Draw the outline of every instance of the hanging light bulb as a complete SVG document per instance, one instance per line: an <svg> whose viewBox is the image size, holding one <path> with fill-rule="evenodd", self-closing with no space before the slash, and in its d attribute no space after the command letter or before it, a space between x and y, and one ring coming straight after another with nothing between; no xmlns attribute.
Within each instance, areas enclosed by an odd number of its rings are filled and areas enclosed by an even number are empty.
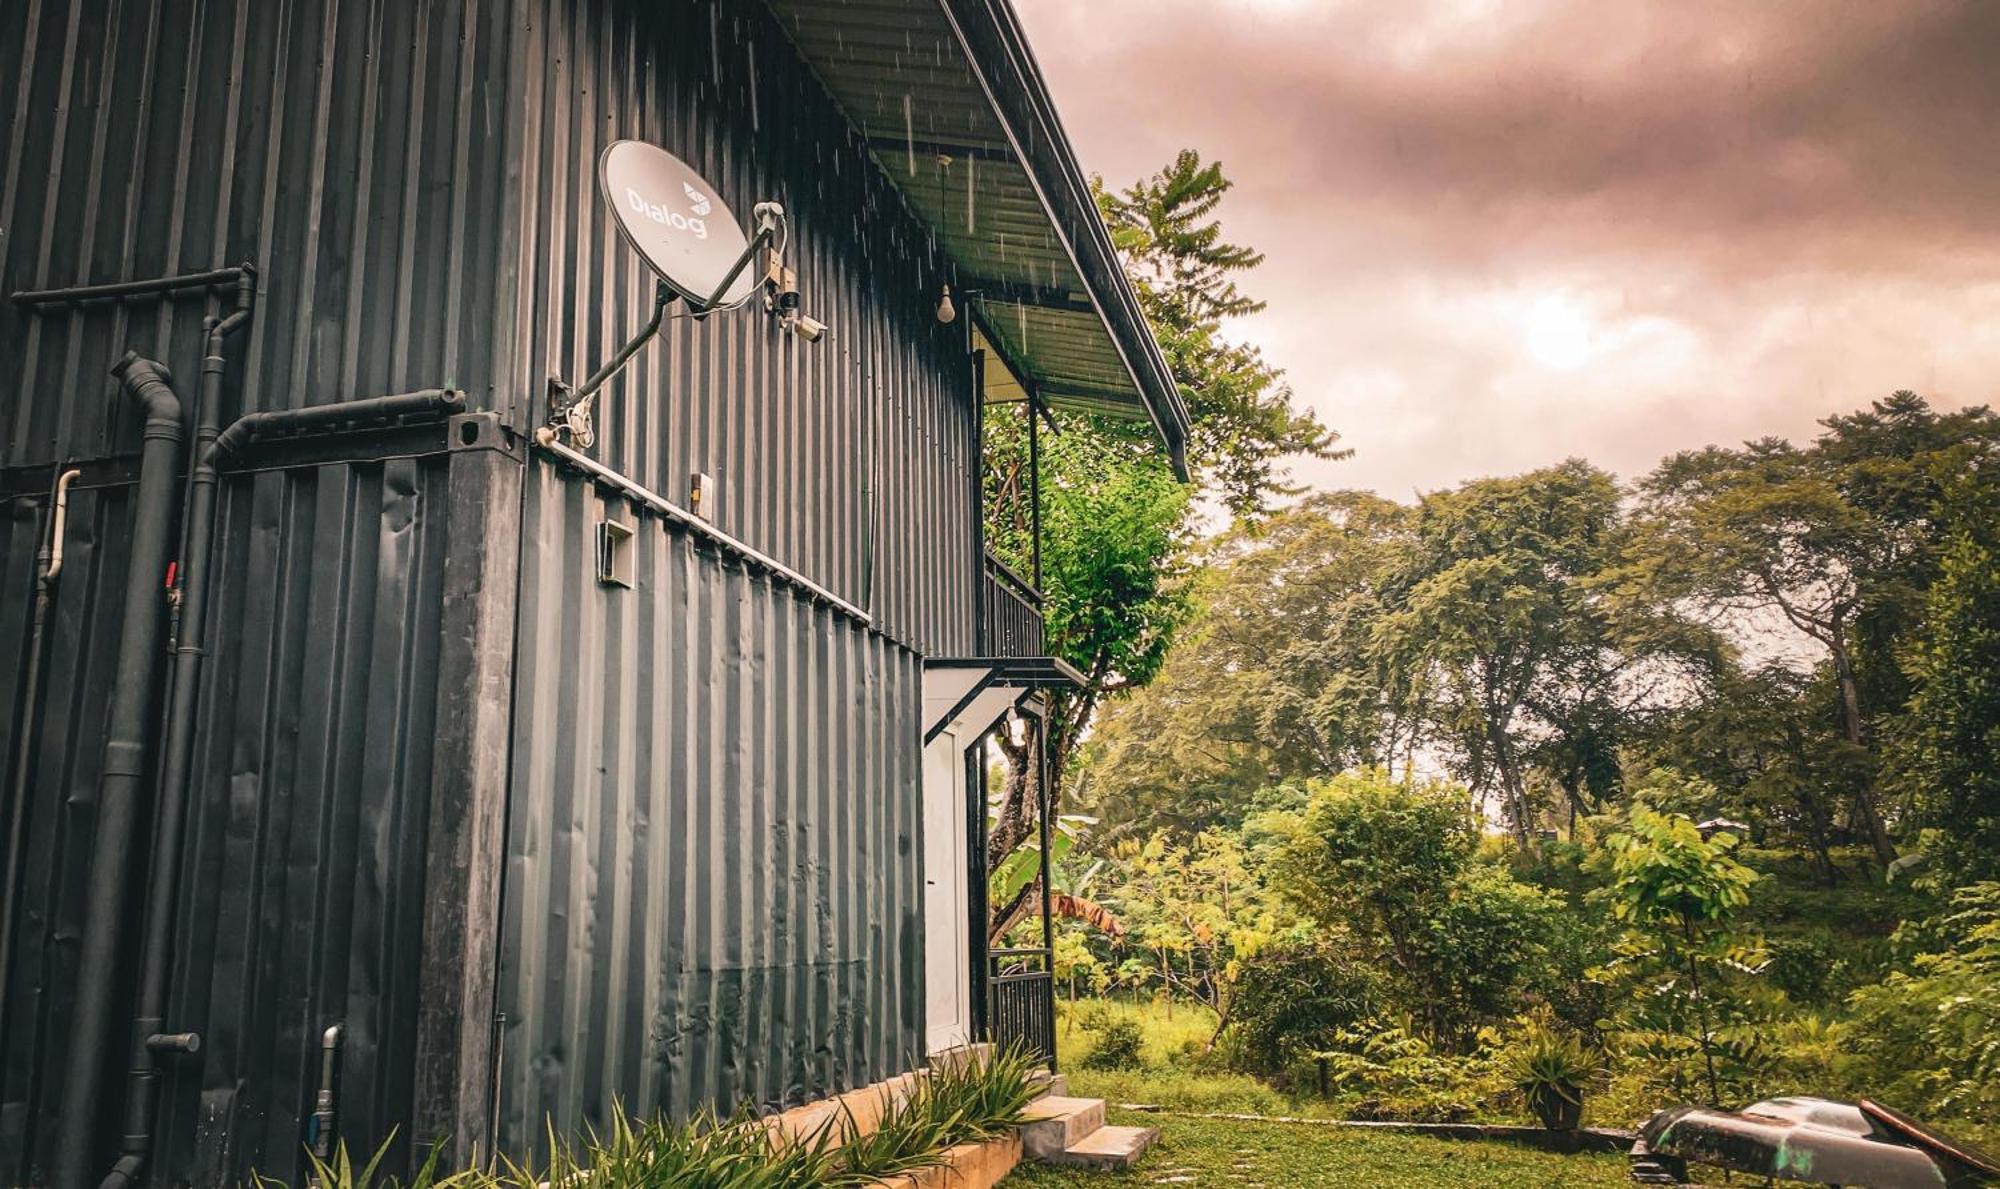
<svg viewBox="0 0 2000 1189"><path fill-rule="evenodd" d="M949 283L942 286L940 299L936 308L936 317L939 322L945 324L953 323L956 316L956 310L952 298Z"/></svg>

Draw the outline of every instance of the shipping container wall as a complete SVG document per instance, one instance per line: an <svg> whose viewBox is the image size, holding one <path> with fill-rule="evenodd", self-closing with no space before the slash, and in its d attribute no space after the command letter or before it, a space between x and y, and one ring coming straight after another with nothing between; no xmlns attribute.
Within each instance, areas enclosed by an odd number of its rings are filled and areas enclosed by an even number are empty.
<svg viewBox="0 0 2000 1189"><path fill-rule="evenodd" d="M169 1028L202 1035L200 1054L169 1063L157 1174L217 1185L248 1172L294 1176L317 1081L318 1036L336 1021L346 1026L342 1099L352 1134L378 1141L410 1117L421 911L436 688L448 455L329 465L228 477L223 491L207 664L182 870ZM51 677L27 822L24 892L4 1016L5 1063L0 1178L34 1184L47 1169L59 1100L102 734L101 690L114 663L130 486L76 493L50 648ZM122 1025L108 1065L102 1168L115 1156L115 1114L126 1068ZM4 578L12 589L31 571L32 517L16 512Z"/></svg>
<svg viewBox="0 0 2000 1189"><path fill-rule="evenodd" d="M916 655L786 585L713 553L696 537L587 482L535 463L528 479L501 981L501 1149L538 1145L550 1120L560 1131L607 1123L614 1101L634 1112L685 1115L703 1105L780 1107L878 1080L919 1063L922 993L919 750L922 663ZM604 518L635 527L632 587L598 582L594 540Z"/></svg>
<svg viewBox="0 0 2000 1189"><path fill-rule="evenodd" d="M18 0L0 9L0 292L154 277L249 262L259 270L256 316L231 343L220 417L451 384L491 407L497 320L514 309L497 287L509 15L503 6L459 1L346 5L329 0ZM173 1026L203 1032L204 1052L170 1066L158 1175L209 1183L250 1165L289 1176L297 1161L320 1027L345 1018L357 1135L409 1118L413 979L427 791L417 778L434 703L441 463L371 463L230 480L219 536L213 624L170 1015ZM0 489L10 494L6 570L0 584L0 654L24 649L43 493L59 464L85 468L69 522L70 563L58 590L21 869L0 874L16 894L12 964L0 997L0 1181L23 1184L47 1166L67 1034L131 521L129 476L141 420L107 372L128 346L169 364L191 420L204 316L220 307L198 295L169 302L32 310L0 301ZM126 1060L122 1002L106 1076L101 1166L115 1157ZM0 753L10 773L19 753L18 681L7 681ZM136 952L141 892L135 887L124 952Z"/></svg>
<svg viewBox="0 0 2000 1189"><path fill-rule="evenodd" d="M468 390L475 408L490 405L497 311L513 311L494 286L503 176L506 7L463 0L365 5L317 0L9 0L0 10L0 292L190 273L249 261L261 271L256 319L231 346L233 381L221 417L449 384ZM165 362L191 387L200 370L202 301L34 314L0 303L0 466L91 458L136 451L139 420L106 371L129 346Z"/></svg>
<svg viewBox="0 0 2000 1189"><path fill-rule="evenodd" d="M511 57L517 66L508 127L521 139L509 155L521 161L519 243L507 252L521 306L501 368L535 420L546 414L546 377L586 375L651 314L653 277L624 243L598 196L595 163L604 146L623 137L655 142L682 157L708 178L741 220L758 200L778 200L790 214L786 262L796 270L805 312L831 326L822 342L804 343L760 310L720 314L703 321L677 316L599 400L597 458L682 503L697 472L711 477L709 508L719 526L876 614L879 628L926 654L965 654L973 649L975 429L965 319L943 325L935 316L948 265L764 5L733 0L669 0L665 2L521 0ZM897 108L907 97L884 93L881 103Z"/></svg>
<svg viewBox="0 0 2000 1189"><path fill-rule="evenodd" d="M0 13L0 291L36 289L251 264L259 270L256 316L232 343L220 417L449 385L524 431L546 414L546 377L587 372L647 316L652 282L606 221L594 189L596 152L622 135L658 141L705 170L740 216L766 197L791 211L787 258L827 339L807 345L755 311L675 321L601 400L599 459L682 501L694 473L710 476L717 523L874 613L865 627L643 515L634 588L597 586L592 555L606 497L538 460L489 452L480 484L462 484L447 456L326 462L226 479L178 921L169 1026L203 1033L203 1053L169 1068L155 1175L205 1185L248 1170L294 1176L320 1029L347 1025L342 1127L357 1145L467 1138L494 1085L510 1148L558 1123L600 1120L615 1096L636 1110L797 1101L908 1068L922 1036L917 764L922 656L973 650L975 426L964 324L934 318L947 264L762 5L751 0L530 0L344 4L331 0L10 0ZM55 609L20 868L1 873L17 909L0 1017L0 1179L32 1183L46 1164L60 1084L130 523L138 418L105 372L128 346L167 362L192 398L208 299L32 312L0 302L0 653L24 649L44 492L61 465L82 464ZM125 1055L108 1053L103 1151L113 1155ZM18 759L19 681L1 690L0 759ZM483 1048L496 967L506 1032L497 1066ZM431 888L445 835L457 885L445 910ZM478 502L476 549L445 510ZM459 758L483 772L437 801ZM511 752L499 745L513 683Z"/></svg>

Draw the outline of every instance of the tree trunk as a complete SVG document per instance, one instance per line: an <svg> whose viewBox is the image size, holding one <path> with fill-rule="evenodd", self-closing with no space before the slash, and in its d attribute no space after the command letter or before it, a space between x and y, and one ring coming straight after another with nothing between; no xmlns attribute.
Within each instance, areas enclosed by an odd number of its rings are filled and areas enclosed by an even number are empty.
<svg viewBox="0 0 2000 1189"><path fill-rule="evenodd" d="M1841 874L1830 856L1830 818L1823 800L1813 791L1811 768L1801 734L1795 725L1787 723L1784 730L1785 745L1795 778L1788 782L1804 816L1809 844L1812 851L1816 876L1823 886L1832 887L1838 883ZM1768 775L1768 767L1759 763L1758 776Z"/></svg>
<svg viewBox="0 0 2000 1189"><path fill-rule="evenodd" d="M1034 773L1039 769L1037 732L1027 731L1022 742L1016 743L1007 729L996 730L993 737L1005 761L1006 777L1001 803L987 838L987 871L996 871L1004 860L1034 832L1036 803Z"/></svg>
<svg viewBox="0 0 2000 1189"><path fill-rule="evenodd" d="M1865 748L1857 681L1845 643L1837 639L1830 646L1839 683L1843 723L1848 741L1858 748ZM1866 832L1877 859L1886 871L1897 858L1897 853L1887 833L1875 800L1872 773L1864 773L1855 791L1855 806L1859 824Z"/></svg>

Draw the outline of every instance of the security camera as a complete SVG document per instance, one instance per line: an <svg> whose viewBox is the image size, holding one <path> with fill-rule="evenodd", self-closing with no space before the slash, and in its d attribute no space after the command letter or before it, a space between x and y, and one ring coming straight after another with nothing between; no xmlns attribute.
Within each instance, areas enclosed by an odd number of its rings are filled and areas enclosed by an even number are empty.
<svg viewBox="0 0 2000 1189"><path fill-rule="evenodd" d="M818 342L828 329L827 325L803 314L796 313L788 320L792 330L798 337L808 342Z"/></svg>

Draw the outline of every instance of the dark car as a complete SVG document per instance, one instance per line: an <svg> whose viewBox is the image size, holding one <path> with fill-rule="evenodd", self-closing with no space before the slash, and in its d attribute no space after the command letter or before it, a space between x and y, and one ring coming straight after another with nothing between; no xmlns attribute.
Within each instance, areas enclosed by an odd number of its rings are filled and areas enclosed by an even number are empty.
<svg viewBox="0 0 2000 1189"><path fill-rule="evenodd" d="M1692 1163L1782 1180L1891 1189L1955 1188L1993 1184L2000 1176L2000 1165L1991 1157L1870 1100L1851 1103L1808 1097L1785 1097L1758 1102L1737 1112L1682 1106L1655 1113L1631 1149L1632 1178L1643 1183L1676 1184L1685 1182Z"/></svg>

